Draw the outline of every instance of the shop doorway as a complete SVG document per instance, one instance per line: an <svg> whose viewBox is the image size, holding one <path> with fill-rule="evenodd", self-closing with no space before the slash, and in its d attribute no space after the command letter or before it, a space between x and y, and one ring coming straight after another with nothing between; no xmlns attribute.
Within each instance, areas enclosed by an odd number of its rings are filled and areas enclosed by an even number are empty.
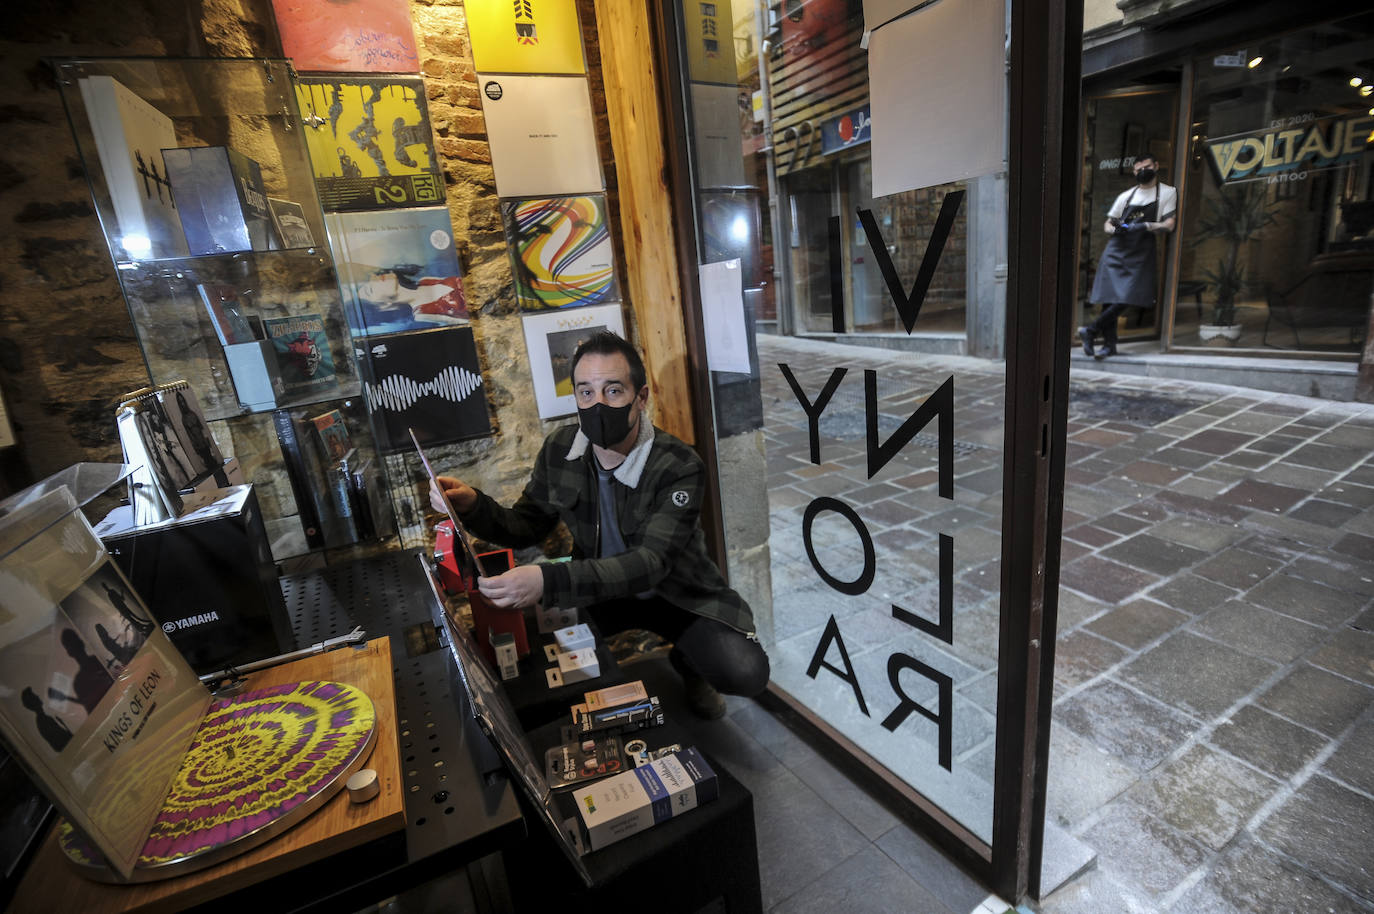
<svg viewBox="0 0 1374 914"><path fill-rule="evenodd" d="M1083 188L1078 257L1077 325L1086 324L1101 313L1100 303L1088 303L1089 293L1108 238L1104 228L1107 212L1118 195L1134 185L1133 166L1136 157L1147 153L1156 157L1160 183L1178 186L1174 174L1175 136L1179 95L1177 86L1126 88L1086 98L1084 107ZM1171 236L1157 248L1157 288L1154 308L1130 309L1120 320L1118 335L1122 341L1160 339L1162 318L1171 306L1172 289L1166 282L1167 253ZM1179 293L1193 294L1194 284L1184 282Z"/></svg>

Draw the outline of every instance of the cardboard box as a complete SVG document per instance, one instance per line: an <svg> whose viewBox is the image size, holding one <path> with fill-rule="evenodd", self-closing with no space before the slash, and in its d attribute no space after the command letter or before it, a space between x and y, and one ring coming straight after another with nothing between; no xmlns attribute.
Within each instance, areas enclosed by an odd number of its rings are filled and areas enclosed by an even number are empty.
<svg viewBox="0 0 1374 914"><path fill-rule="evenodd" d="M557 629L554 633L555 644L560 651L567 652L572 652L580 650L595 650L595 639L589 627L585 623Z"/></svg>
<svg viewBox="0 0 1374 914"><path fill-rule="evenodd" d="M639 768L575 789L574 796L583 843L594 851L642 831L671 817L682 814L719 797L719 787L716 774L695 748L688 748Z"/></svg>
<svg viewBox="0 0 1374 914"><path fill-rule="evenodd" d="M598 678L600 674L598 657L594 650L581 650L569 653L557 652L557 666L546 669L546 678L550 688L557 688L564 685Z"/></svg>

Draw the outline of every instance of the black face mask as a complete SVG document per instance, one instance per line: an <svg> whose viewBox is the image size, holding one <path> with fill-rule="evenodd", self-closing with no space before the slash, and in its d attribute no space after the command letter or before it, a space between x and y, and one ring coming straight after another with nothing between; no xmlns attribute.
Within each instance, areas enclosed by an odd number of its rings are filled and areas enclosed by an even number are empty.
<svg viewBox="0 0 1374 914"><path fill-rule="evenodd" d="M1137 180L1141 184L1147 184L1154 180L1157 173L1155 169L1149 168L1144 168L1136 173Z"/></svg>
<svg viewBox="0 0 1374 914"><path fill-rule="evenodd" d="M633 402L620 407L613 407L603 403L597 403L592 406L578 409L579 426L590 442L604 448L608 448L620 443L629 435L631 428L629 417Z"/></svg>

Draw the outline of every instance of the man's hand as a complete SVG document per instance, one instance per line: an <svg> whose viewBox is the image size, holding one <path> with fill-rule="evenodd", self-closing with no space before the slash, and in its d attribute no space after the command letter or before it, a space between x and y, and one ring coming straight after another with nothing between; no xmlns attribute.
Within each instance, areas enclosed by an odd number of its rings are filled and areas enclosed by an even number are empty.
<svg viewBox="0 0 1374 914"><path fill-rule="evenodd" d="M444 476L438 476L434 478L438 485L438 489L431 485L430 504L435 511L446 512L445 497L459 515L468 512L475 506L477 498L475 490L458 479Z"/></svg>
<svg viewBox="0 0 1374 914"><path fill-rule="evenodd" d="M479 591L495 606L519 608L534 605L542 600L544 590L543 573L539 565L522 565L494 577L478 577Z"/></svg>

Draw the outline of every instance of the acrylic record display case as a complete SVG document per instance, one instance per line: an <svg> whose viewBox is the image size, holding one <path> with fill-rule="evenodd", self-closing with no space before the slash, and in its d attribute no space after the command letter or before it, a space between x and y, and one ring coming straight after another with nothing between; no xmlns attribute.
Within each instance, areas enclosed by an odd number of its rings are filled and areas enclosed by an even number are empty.
<svg viewBox="0 0 1374 914"><path fill-rule="evenodd" d="M390 500L362 490L350 497L344 479L388 491L375 450L351 334L296 106L294 74L285 60L230 60L105 59L57 61L59 81L94 202L153 385L186 379L198 394L222 450L238 459L247 479L255 484L276 558L377 539L394 530ZM340 458L372 468L365 474L339 468ZM320 435L315 419L335 427L334 439ZM343 454L334 453L341 424L348 445ZM369 523L360 524L356 513L365 501Z"/></svg>

